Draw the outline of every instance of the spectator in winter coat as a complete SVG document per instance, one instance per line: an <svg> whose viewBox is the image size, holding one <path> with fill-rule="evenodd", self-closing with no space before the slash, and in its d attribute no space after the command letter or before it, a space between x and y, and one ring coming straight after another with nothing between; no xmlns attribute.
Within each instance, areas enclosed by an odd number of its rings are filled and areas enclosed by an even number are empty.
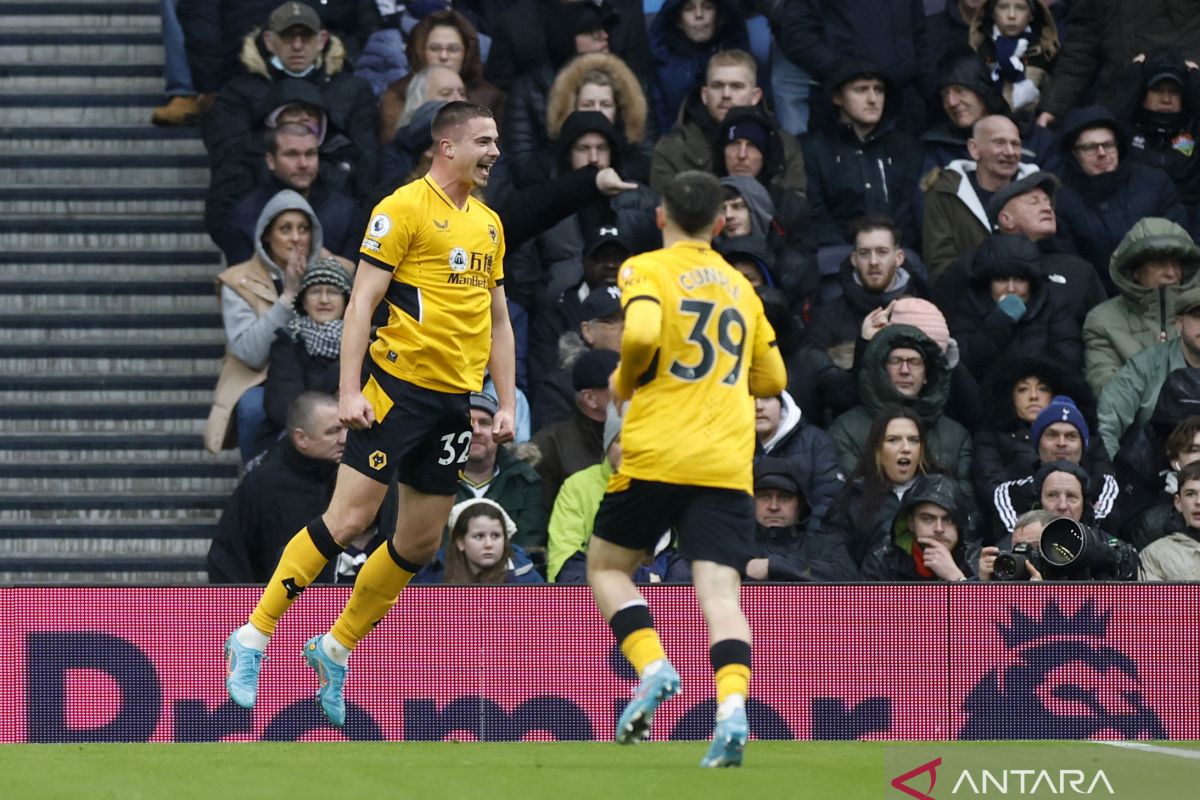
<svg viewBox="0 0 1200 800"><path fill-rule="evenodd" d="M822 534L817 528L819 518L809 506L801 485L794 471L794 464L788 460L765 456L756 460L754 472L754 489L756 516L755 556L749 560L744 569L747 579L754 581L826 582L857 580L858 572L847 551L845 539L839 535Z"/></svg>
<svg viewBox="0 0 1200 800"><path fill-rule="evenodd" d="M1121 294L1097 306L1088 314L1083 330L1088 383L1098 393L1129 358L1149 346L1167 341L1177 335L1173 307L1176 297L1196 285L1200 271L1200 250L1182 228L1169 220L1150 217L1137 222L1120 243L1110 259L1109 275Z"/></svg>
<svg viewBox="0 0 1200 800"><path fill-rule="evenodd" d="M1125 70L1116 107L1118 119L1129 136L1128 158L1162 170L1170 176L1188 215L1188 228L1195 236L1200 230L1200 155L1196 145L1200 138L1200 71L1195 60L1187 61L1175 50L1155 50L1134 61Z"/></svg>
<svg viewBox="0 0 1200 800"><path fill-rule="evenodd" d="M897 96L893 90L891 99L886 97L890 83L881 69L872 62L861 60L840 60L830 74L828 87L835 118L820 131L807 134L803 144L808 172L808 195L813 208L819 243L822 247L848 244L853 240L853 222L866 214L889 215L902 230L907 241L916 241L917 227L911 200L919 177L920 155L913 137L898 129L890 109Z"/></svg>
<svg viewBox="0 0 1200 800"><path fill-rule="evenodd" d="M833 442L824 431L804 420L800 409L786 391L779 396L756 399L756 459L766 458L787 463L791 476L796 480L807 505L814 515L812 529L817 528L829 505L844 484L844 475L837 461Z"/></svg>
<svg viewBox="0 0 1200 800"><path fill-rule="evenodd" d="M927 437L920 419L913 410L900 406L885 406L871 421L858 461L845 486L831 505L820 528L827 534L841 537L857 567L861 566L864 559L888 538L902 497L918 477L940 469L930 456Z"/></svg>
<svg viewBox="0 0 1200 800"><path fill-rule="evenodd" d="M1062 369L1078 371L1083 361L1081 334L1076 322L1054 302L1047 288L1047 281L1040 265L1040 252L1031 241L1020 235L992 234L976 251L967 274L968 286L947 314L951 334L957 342L962 361L977 381L983 382L997 359L1022 355L1051 359Z"/></svg>
<svg viewBox="0 0 1200 800"><path fill-rule="evenodd" d="M1113 467L1105 451L1092 440L1090 428L1079 409L1071 398L1057 395L1038 415L1031 427L1031 441L1037 448L1038 463L1035 470L1020 478L999 484L982 504L987 507L989 499L993 516L993 524L988 543L994 543L1011 531L1021 514L1036 507L1038 495L1038 476L1044 466L1052 464L1068 464L1084 476L1083 484L1093 524L1103 522L1107 529L1117 530L1120 518L1117 507L1119 488Z"/></svg>
<svg viewBox="0 0 1200 800"><path fill-rule="evenodd" d="M568 62L556 75L548 93L544 130L546 137L530 144L544 151L559 139L566 119L575 111L598 111L608 117L622 139L624 153L623 176L630 180L645 184L649 180L650 160L658 128L651 119L647 99L637 78L625 63L615 54L601 52L580 55ZM524 145L518 142L509 144L506 150L520 164L527 156L515 151Z"/></svg>
<svg viewBox="0 0 1200 800"><path fill-rule="evenodd" d="M1112 106L1121 73L1136 56L1169 48L1177 49L1187 58L1195 59L1200 46L1200 16L1192 5L1171 0L1071 0L1065 24L1067 33L1058 56L1053 79L1042 95L1038 125L1051 126L1064 119L1071 110L1082 105L1093 93L1099 102Z"/></svg>
<svg viewBox="0 0 1200 800"><path fill-rule="evenodd" d="M864 352L858 372L858 387L862 404L837 417L828 430L837 446L839 461L847 472L861 463L872 422L883 407L898 404L909 409L919 417L928 435L923 444L931 462L948 465L960 483L964 496L971 497L971 440L965 428L944 414L944 410L950 392L951 368L940 345L915 326L899 324L891 324L874 334Z"/></svg>
<svg viewBox="0 0 1200 800"><path fill-rule="evenodd" d="M1200 367L1200 287L1193 287L1176 298L1174 307L1179 339L1146 348L1128 360L1105 386L1100 398L1099 415L1099 426L1107 451L1114 457L1120 451L1122 438L1129 429L1145 424L1151 418L1161 389L1170 373L1184 367Z"/></svg>
<svg viewBox="0 0 1200 800"><path fill-rule="evenodd" d="M411 580L416 584L488 585L511 584L540 584L545 582L523 549L512 541L518 532L516 524L500 505L486 498L472 498L456 504L451 510L447 524L450 530L448 543L438 550L433 561L423 567Z"/></svg>
<svg viewBox="0 0 1200 800"><path fill-rule="evenodd" d="M1174 520L1174 530L1150 543L1140 554L1139 581L1200 582L1200 465L1192 464L1180 470L1176 489L1173 496L1173 505L1178 515Z"/></svg>
<svg viewBox="0 0 1200 800"><path fill-rule="evenodd" d="M299 395L306 391L315 391L327 395L336 395L339 389L339 361L343 314L351 291L350 279L340 262L326 258L317 258L305 269L295 300L296 313L286 327L278 330L271 346L266 379L264 383L264 404L267 419L259 436L271 442L286 429L288 409Z"/></svg>
<svg viewBox="0 0 1200 800"><path fill-rule="evenodd" d="M925 197L922 252L929 270L930 281L935 286L951 262L961 254L978 246L993 230L986 209L992 196L1010 184L1038 170L1038 166L1021 163L1021 140L1016 124L1004 116L990 115L979 119L975 124L968 148L972 161L953 161L944 169L930 173L922 181Z"/></svg>
<svg viewBox="0 0 1200 800"><path fill-rule="evenodd" d="M1149 422L1128 432L1123 439L1121 449L1114 463L1121 494L1118 502L1122 511L1121 537L1140 549L1166 532L1167 519L1176 513L1171 501L1178 486L1176 475L1184 466L1200 458L1200 369L1184 368L1171 373L1164 384Z"/></svg>
<svg viewBox="0 0 1200 800"><path fill-rule="evenodd" d="M206 448L215 453L231 444L232 423L236 417L237 440L244 464L257 454L256 445L259 429L265 419L262 383L265 378L271 345L279 328L288 326L295 313L294 304L307 263L320 256L330 254L322 249L322 233L319 221L306 201L294 192L285 189L269 201L260 215L256 229L254 257L227 269L217 276L227 344L227 350L204 435Z"/></svg>
<svg viewBox="0 0 1200 800"><path fill-rule="evenodd" d="M963 582L972 575L967 556L967 544L974 537L970 528L970 510L953 479L944 475L931 474L919 477L905 494L891 526L891 537L869 554L862 569L864 579L872 581L932 581Z"/></svg>
<svg viewBox="0 0 1200 800"><path fill-rule="evenodd" d="M216 167L241 154L249 146L256 124L266 112L266 101L277 81L290 78L308 81L320 91L327 117L327 140L336 135L345 135L347 156L342 160L349 166L351 184L356 195L364 196L370 183L377 153L375 98L366 82L351 75L347 69L345 48L341 40L324 29L316 11L302 3L285 3L272 13L265 30L254 29L243 38L240 59L245 71L223 85L210 114L204 117L202 132L211 163Z"/></svg>
<svg viewBox="0 0 1200 800"><path fill-rule="evenodd" d="M1002 94L1009 108L1024 117L1031 118L1060 47L1054 18L1042 0L985 0L971 23L970 44L987 70L992 83Z"/></svg>
<svg viewBox="0 0 1200 800"><path fill-rule="evenodd" d="M1103 279L1107 279L1110 259L1115 248L1136 222L1146 217L1164 217L1186 228L1186 215L1170 178L1161 170L1127 159L1126 139L1113 115L1101 106L1090 106L1072 111L1061 127L1061 146L1065 159L1064 184L1057 196L1057 210L1061 235L1072 241L1081 255L1091 261ZM1111 295L1117 290L1105 281Z"/></svg>
<svg viewBox="0 0 1200 800"><path fill-rule="evenodd" d="M798 222L790 218L802 212L790 210L794 207L803 207L804 223L809 225L807 204L804 198L807 179L802 151L795 138L780 129L772 116L760 106L736 106L729 109L717 127L713 141L712 172L719 177L735 175L755 178L768 190L777 209L781 210L789 228Z"/></svg>
<svg viewBox="0 0 1200 800"><path fill-rule="evenodd" d="M999 484L1033 474L1041 460L1038 445L1031 437L1031 427L1056 395L1073 398L1089 432L1097 429L1096 398L1077 371L1067 370L1052 361L1021 356L998 362L980 393L984 403L983 424L973 437L973 485L976 497L986 502ZM1089 457L1096 461L1109 461L1099 437L1091 437Z"/></svg>
<svg viewBox="0 0 1200 800"><path fill-rule="evenodd" d="M665 130L671 126L687 96L703 82L710 57L721 50L749 50L750 43L745 20L736 0L665 0L648 28L648 39L654 75L654 107L657 111L659 128Z"/></svg>
<svg viewBox="0 0 1200 800"><path fill-rule="evenodd" d="M304 392L294 400L288 412L287 435L274 444L271 450L253 463L233 493L222 514L207 557L208 578L211 583L264 583L270 578L279 555L293 534L327 506L344 447L347 429L339 422L336 397L315 392ZM368 553L391 537L396 519L397 491L392 486L373 525L320 573L315 582L352 582Z"/></svg>
<svg viewBox="0 0 1200 800"><path fill-rule="evenodd" d="M478 33L469 19L454 9L444 9L427 14L411 29L405 50L410 74L389 84L380 96L380 143L386 145L405 121L408 85L415 74L432 65L445 66L460 75L468 101L490 108L500 117L503 94L483 77L483 66L481 58Z"/></svg>

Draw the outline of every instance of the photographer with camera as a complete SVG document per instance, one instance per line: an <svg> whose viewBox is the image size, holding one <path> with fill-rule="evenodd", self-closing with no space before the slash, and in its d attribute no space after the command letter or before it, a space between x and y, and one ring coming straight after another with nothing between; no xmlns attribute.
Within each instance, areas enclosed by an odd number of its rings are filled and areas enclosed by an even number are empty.
<svg viewBox="0 0 1200 800"><path fill-rule="evenodd" d="M978 564L978 575L980 580L985 582L993 580L994 564L998 556L1005 555L1009 556L1020 555L1027 558L1028 553L1039 551L1042 532L1045 527L1056 518L1055 514L1042 508L1026 512L1018 518L1010 538L1000 542L998 546L989 546L982 549ZM1029 580L1034 581L1044 580L1034 564L1028 564Z"/></svg>
<svg viewBox="0 0 1200 800"><path fill-rule="evenodd" d="M1166 529L1174 531L1152 542L1141 551L1139 579L1145 581L1200 581L1200 462L1191 462L1177 472L1177 486L1174 496L1174 507L1177 513L1168 519Z"/></svg>

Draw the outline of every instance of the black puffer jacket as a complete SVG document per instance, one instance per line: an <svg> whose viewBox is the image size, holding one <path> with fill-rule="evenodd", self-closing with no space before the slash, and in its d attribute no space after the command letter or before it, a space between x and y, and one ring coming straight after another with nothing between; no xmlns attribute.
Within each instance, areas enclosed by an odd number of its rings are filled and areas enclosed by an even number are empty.
<svg viewBox="0 0 1200 800"><path fill-rule="evenodd" d="M1065 370L1051 361L1020 355L996 363L980 394L984 404L983 413L984 426L974 436L972 479L976 495L985 505L998 484L1033 474L1039 462L1037 447L1031 440L1031 425L1016 416L1012 398L1012 390L1017 381L1027 377L1036 377L1048 387L1052 396L1067 396L1073 399L1091 430L1098 430L1096 411L1097 402L1093 392L1077 371ZM1096 461L1109 461L1099 435L1092 437L1088 457Z"/></svg>
<svg viewBox="0 0 1200 800"><path fill-rule="evenodd" d="M860 139L851 126L837 120L836 108L831 114L832 124L825 130L808 134L802 142L808 174L808 198L813 207L819 245L832 246L852 243L852 222L867 214L882 214L891 217L900 226L905 241L914 242L919 239L912 203L914 187L918 184L921 157L917 142L907 133L896 128L893 109L898 109L898 96L888 81L889 90L883 119L865 139ZM859 74L882 75L882 70L872 62L860 59L840 62L831 74L828 86L837 86Z"/></svg>
<svg viewBox="0 0 1200 800"><path fill-rule="evenodd" d="M1070 239L1081 254L1095 266L1111 295L1116 289L1109 283L1108 271L1111 255L1125 235L1135 223L1146 217L1165 217L1187 229L1188 220L1173 183L1166 173L1128 158L1127 138L1113 115L1101 106L1089 106L1072 112L1063 123L1060 142L1064 157L1064 184L1056 196L1060 236ZM1119 167L1113 172L1092 176L1084 174L1072 150L1078 135L1087 129L1100 126L1114 130L1120 156Z"/></svg>
<svg viewBox="0 0 1200 800"><path fill-rule="evenodd" d="M1036 245L1024 236L993 234L977 250L968 271L969 286L947 316L951 334L958 343L962 360L976 379L982 381L997 359L1022 355L1047 358L1064 370L1078 371L1082 367L1083 354L1080 328L1071 317L1052 302L1046 287L1046 278L1040 264L1040 254ZM1006 277L1021 277L1029 281L1030 293L1022 316L1015 322L992 297L991 280Z"/></svg>
<svg viewBox="0 0 1200 800"><path fill-rule="evenodd" d="M858 580L859 573L848 552L843 538L814 529L814 518L810 517L795 526L767 527L757 524L754 545L755 558L768 559L768 582L852 582Z"/></svg>
<svg viewBox="0 0 1200 800"><path fill-rule="evenodd" d="M861 567L869 554L888 541L892 524L902 502L895 492L885 488L879 497L874 508L869 508L868 490L864 478L855 478L847 483L831 505L820 527L825 534L838 537L843 541L856 567Z"/></svg>

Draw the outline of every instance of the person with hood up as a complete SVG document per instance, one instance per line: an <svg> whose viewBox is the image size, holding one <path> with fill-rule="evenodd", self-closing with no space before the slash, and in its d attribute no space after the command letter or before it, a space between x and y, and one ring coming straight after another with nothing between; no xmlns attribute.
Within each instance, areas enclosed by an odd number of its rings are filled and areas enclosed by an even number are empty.
<svg viewBox="0 0 1200 800"><path fill-rule="evenodd" d="M834 500L821 524L821 530L844 541L855 566L861 568L866 558L888 539L892 524L903 497L918 477L941 471L941 467L931 458L926 431L915 411L903 406L890 405L882 408L870 423L860 457L843 488Z"/></svg>
<svg viewBox="0 0 1200 800"><path fill-rule="evenodd" d="M822 533L818 527L820 516L810 506L795 470L795 464L789 460L765 456L756 460L754 471L754 494L756 517L754 555L747 563L743 572L749 581L804 582L850 582L858 579L858 571L850 557L843 537Z"/></svg>
<svg viewBox="0 0 1200 800"><path fill-rule="evenodd" d="M744 16L735 0L665 0L650 23L647 34L654 75L654 103L660 128L664 130L670 127L686 98L704 79L709 59L717 51L734 49L750 50L750 41Z"/></svg>
<svg viewBox="0 0 1200 800"><path fill-rule="evenodd" d="M991 83L1001 92L1009 108L1015 113L1031 118L1040 98L1040 88L1045 85L1059 48L1057 29L1053 16L1042 0L986 0L972 19L969 41L981 61L987 69Z"/></svg>
<svg viewBox="0 0 1200 800"><path fill-rule="evenodd" d="M549 138L539 143L544 150L560 138L563 125L570 114L576 111L598 111L608 117L622 138L625 152L623 175L626 179L644 183L648 182L654 142L657 138L658 127L651 114L643 88L630 68L616 54L597 52L578 56L570 61L558 72L550 89L547 102L545 131Z"/></svg>
<svg viewBox="0 0 1200 800"><path fill-rule="evenodd" d="M828 434L804 419L801 410L790 395L785 390L781 395L755 399L756 462L762 459L785 462L813 516L813 529L817 528L832 501L844 485L844 474L837 460L835 446Z"/></svg>
<svg viewBox="0 0 1200 800"><path fill-rule="evenodd" d="M1110 259L1109 275L1120 293L1089 311L1083 327L1087 381L1098 394L1125 362L1147 347L1167 341L1177 336L1173 306L1178 295L1196 285L1200 264L1200 250L1183 228L1170 220L1151 217L1138 221L1124 237Z"/></svg>
<svg viewBox="0 0 1200 800"><path fill-rule="evenodd" d="M991 371L980 395L984 405L981 425L973 435L973 485L976 498L989 498L999 484L1032 474L1040 462L1037 443L1032 437L1032 427L1039 415L1057 395L1073 398L1088 430L1096 430L1096 397L1076 370L1067 370L1057 363L1045 359L1018 355L998 362ZM1088 457L1098 461L1109 461L1099 437L1092 437Z"/></svg>
<svg viewBox="0 0 1200 800"><path fill-rule="evenodd" d="M1122 511L1121 537L1140 548L1164 533L1167 518L1176 513L1171 500L1178 487L1177 473L1185 466L1200 459L1200 369L1182 368L1169 374L1160 392L1151 421L1126 433L1114 465L1120 489L1119 503Z"/></svg>
<svg viewBox="0 0 1200 800"><path fill-rule="evenodd" d="M1200 139L1200 67L1195 60L1185 60L1177 50L1164 49L1141 55L1127 67L1118 90L1117 117L1130 137L1128 154L1130 159L1161 169L1172 178L1189 218L1189 229L1195 236L1200 230L1200 163L1197 143Z"/></svg>
<svg viewBox="0 0 1200 800"><path fill-rule="evenodd" d="M488 108L500 115L503 93L483 77L483 64L480 51L479 34L469 19L455 9L447 8L427 14L416 23L408 35L405 51L409 68L409 74L386 85L379 98L380 134L381 143L386 145L402 125L407 105L407 89L415 74L432 65L444 66L459 74L464 85L465 99ZM366 54L371 52L370 43ZM361 67L355 74L361 74Z"/></svg>
<svg viewBox="0 0 1200 800"><path fill-rule="evenodd" d="M340 38L329 33L312 7L303 3L286 2L272 12L264 29L254 28L242 40L240 58L244 71L221 88L211 112L203 118L202 133L211 164L216 168L243 152L252 136L256 123L265 113L266 101L275 83L286 78L305 80L318 89L324 102L328 130L340 132L347 138L345 162L350 165L354 179L370 181L378 151L375 98L368 84L348 72L344 45Z"/></svg>
<svg viewBox="0 0 1200 800"><path fill-rule="evenodd" d="M971 440L966 428L944 414L952 379L952 369L941 345L917 327L904 324L890 324L874 334L863 353L857 379L861 404L837 417L828 430L837 446L839 461L847 472L853 470L862 457L872 422L883 407L896 404L912 410L920 419L927 434L924 444L930 460L952 470L965 496L971 499Z"/></svg>
<svg viewBox="0 0 1200 800"><path fill-rule="evenodd" d="M866 214L889 215L901 229L906 241L917 241L917 225L912 205L913 189L919 180L920 152L912 135L898 129L891 109L896 97L895 91L888 99L890 81L879 66L865 59L846 59L839 62L831 73L827 84L833 109L831 122L824 129L806 135L803 146L808 172L808 196L813 208L818 240L821 247L844 245L853 242L853 222Z"/></svg>
<svg viewBox="0 0 1200 800"><path fill-rule="evenodd" d="M660 235L655 225L654 209L658 206L658 197L643 185L611 197L601 196L543 232L510 256L506 268L507 284L514 287L513 297L529 307L560 295L567 288L578 285L584 276L583 265L585 233L612 226L618 229L633 255L658 247ZM552 178L590 167L602 169L611 167L620 171L623 163L623 143L609 119L599 111L576 111L567 117L557 144L557 160ZM505 200L503 192L493 197L497 205L504 206Z"/></svg>
<svg viewBox="0 0 1200 800"><path fill-rule="evenodd" d="M928 39L933 55L932 63L939 68L965 57L977 62L975 55L969 43L970 24L984 0L944 0L944 10L931 13L926 19L926 27Z"/></svg>
<svg viewBox="0 0 1200 800"><path fill-rule="evenodd" d="M807 182L803 152L796 139L781 129L771 114L759 106L734 106L729 109L717 127L713 141L712 172L719 177L735 175L755 178L767 189L788 229L811 226L811 211L805 198Z"/></svg>
<svg viewBox="0 0 1200 800"><path fill-rule="evenodd" d="M919 477L905 494L892 524L889 540L874 550L865 560L862 570L863 578L872 581L902 581L909 582L932 581L959 582L968 580L973 574L968 562L967 551L972 535L969 510L953 479L944 475L933 474Z"/></svg>
<svg viewBox="0 0 1200 800"><path fill-rule="evenodd" d="M748 249L736 242L747 242L749 250L765 249L765 263L770 273L770 285L776 286L786 293L801 316L819 288L819 275L804 226L787 227L778 217L777 207L766 188L755 178L744 175L728 175L719 179L724 193L723 213L726 225L715 240L715 248Z"/></svg>
<svg viewBox="0 0 1200 800"><path fill-rule="evenodd" d="M1093 105L1071 111L1060 128L1060 141L1065 163L1063 185L1056 197L1060 235L1071 240L1081 255L1089 260L1105 280L1110 295L1116 295L1116 287L1109 284L1110 257L1127 232L1140 220L1147 217L1163 217L1186 228L1187 218L1173 183L1167 175L1159 169L1128 159L1127 139L1115 117L1103 106Z"/></svg>
<svg viewBox="0 0 1200 800"><path fill-rule="evenodd" d="M1054 300L1048 291L1046 277L1040 265L1040 252L1033 242L1021 235L992 234L976 251L967 273L968 287L957 299L947 316L951 334L958 343L962 361L978 382L983 382L997 359L1022 355L1048 358L1061 369L1077 372L1083 363L1081 334L1078 325Z"/></svg>
<svg viewBox="0 0 1200 800"><path fill-rule="evenodd" d="M412 577L411 584L472 584L485 585L516 584L541 584L545 582L526 552L511 541L518 532L517 526L502 506L491 499L480 497L462 501L452 507L447 523L450 533L448 543L439 548L434 558Z"/></svg>
<svg viewBox="0 0 1200 800"><path fill-rule="evenodd" d="M265 418L262 383L265 378L271 345L279 328L286 328L296 313L294 306L307 264L320 255L330 255L322 249L322 231L319 220L304 198L290 190L283 190L268 202L259 217L255 232L255 254L251 259L228 268L217 276L227 347L204 436L206 449L215 453L232 444L229 438L236 409L237 441L244 464L254 456L258 431Z"/></svg>

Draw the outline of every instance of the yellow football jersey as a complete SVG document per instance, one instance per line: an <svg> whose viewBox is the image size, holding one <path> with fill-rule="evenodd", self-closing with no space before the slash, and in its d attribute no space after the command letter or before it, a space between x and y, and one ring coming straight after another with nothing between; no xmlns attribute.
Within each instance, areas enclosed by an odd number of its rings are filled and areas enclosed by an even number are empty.
<svg viewBox="0 0 1200 800"><path fill-rule="evenodd" d="M428 176L399 188L375 207L360 250L362 260L394 274L386 296L389 312L388 323L379 330L369 352L379 367L399 378L431 390L457 393L480 390L491 347L491 288L503 283L504 237L499 215L472 196L461 211Z"/></svg>
<svg viewBox="0 0 1200 800"><path fill-rule="evenodd" d="M657 351L635 389L621 429L622 461L609 489L617 489L630 478L672 483L753 491L752 465L755 443L755 411L750 389L752 371L756 390L769 395L783 391L787 374L760 300L750 282L707 245L687 239L667 248L629 258L618 273L624 308L640 302L654 302L662 308Z"/></svg>

